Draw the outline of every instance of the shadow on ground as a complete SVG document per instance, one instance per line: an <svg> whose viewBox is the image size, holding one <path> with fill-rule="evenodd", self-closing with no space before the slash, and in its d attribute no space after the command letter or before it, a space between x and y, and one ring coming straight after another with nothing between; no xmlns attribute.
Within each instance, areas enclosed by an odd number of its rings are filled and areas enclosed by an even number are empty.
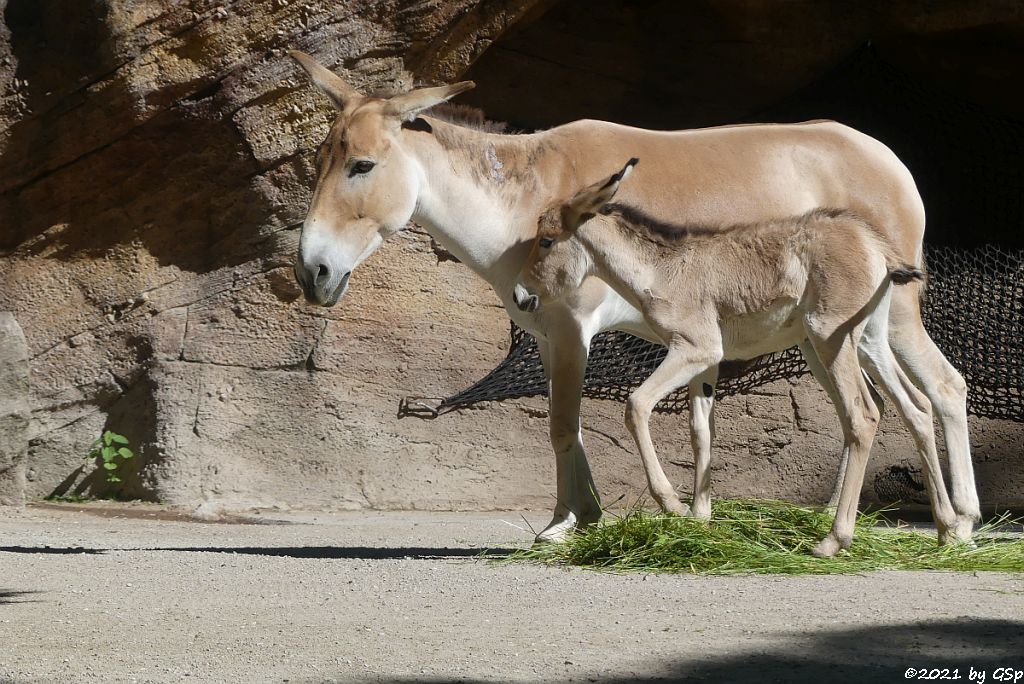
<svg viewBox="0 0 1024 684"><path fill-rule="evenodd" d="M483 557L501 558L513 553L517 549L505 548L395 547L202 547L157 547L108 549L104 548L69 547L49 547L8 546L0 548L0 552L31 554L101 554L112 551L152 551L237 554L310 559L348 559L381 560L401 559L422 560Z"/></svg>
<svg viewBox="0 0 1024 684"><path fill-rule="evenodd" d="M923 679L942 679L965 682L981 681L970 673L986 672L985 681L1013 681L1014 672L1024 670L1024 622L964 617L952 620L922 621L876 627L841 628L817 633L798 632L780 633L775 648L761 648L726 654L709 653L706 657L664 662L660 668L656 664L644 663L641 669L658 674L626 674L636 662L626 658L614 669L623 674L603 672L566 677L565 681L591 681L614 684L658 682L727 682L731 684L762 684L776 682L799 684L893 683ZM392 682L460 682L471 684L481 680L466 678L389 677ZM345 677L305 680L311 683L355 681ZM916 671L908 677L909 667Z"/></svg>
<svg viewBox="0 0 1024 684"><path fill-rule="evenodd" d="M26 598L26 597L42 592L36 591L24 591L6 590L0 589L0 605L20 603L29 603L38 602L34 599Z"/></svg>

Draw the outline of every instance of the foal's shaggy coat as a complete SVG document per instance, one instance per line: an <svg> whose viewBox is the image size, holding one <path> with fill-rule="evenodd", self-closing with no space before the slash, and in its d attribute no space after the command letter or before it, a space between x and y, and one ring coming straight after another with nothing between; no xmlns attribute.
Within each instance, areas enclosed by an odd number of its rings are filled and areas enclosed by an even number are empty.
<svg viewBox="0 0 1024 684"><path fill-rule="evenodd" d="M891 283L904 284L925 277L921 271L904 263L887 239L854 212L819 208L798 217L715 228L665 224L632 207L609 203L636 162L635 158L616 174L581 191L568 202L545 212L540 218L538 239L522 271L521 306L528 310L540 309L543 302L572 299L587 276L596 275L642 312L648 324L668 348L666 359L629 399L625 421L640 450L651 493L665 511L686 512L660 466L648 431L649 416L656 403L676 388L689 385L692 414L711 409L706 402L718 363L727 359L747 359L787 348L808 339L825 369L850 455L833 529L813 552L824 557L850 545L864 469L880 416L861 372L861 365L890 396L915 437L927 477L941 480L927 400L908 380L892 355L886 334ZM710 511L708 476L711 434L697 434L709 416L690 417L696 464L694 513L704 518ZM943 486L930 487L937 522L941 528L954 524L955 515Z"/></svg>

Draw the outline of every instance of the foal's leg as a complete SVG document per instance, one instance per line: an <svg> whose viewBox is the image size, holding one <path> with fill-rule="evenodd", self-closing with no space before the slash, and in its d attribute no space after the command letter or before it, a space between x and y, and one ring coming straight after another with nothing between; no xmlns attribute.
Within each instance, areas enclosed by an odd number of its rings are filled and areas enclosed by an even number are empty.
<svg viewBox="0 0 1024 684"><path fill-rule="evenodd" d="M830 378L809 341L805 340L798 345L813 376L827 393L834 406L838 399L835 389ZM844 443L836 480L832 494L827 504L827 508L834 511L838 505L849 457L849 445ZM880 414L885 410L882 398L868 385L871 395Z"/></svg>
<svg viewBox="0 0 1024 684"><path fill-rule="evenodd" d="M697 376L689 383L690 436L694 460L694 480L693 497L690 515L695 518L706 520L711 518L710 469L711 465L711 445L714 438L714 390L718 377L718 366L716 365Z"/></svg>
<svg viewBox="0 0 1024 684"><path fill-rule="evenodd" d="M547 342L538 341L539 349L548 379L550 440L556 459L557 500L552 520L536 538L538 542L560 542L574 529L596 522L601 516L600 501L583 448L580 421L581 398L588 353L588 344L583 335L574 333L573 329L551 333Z"/></svg>
<svg viewBox="0 0 1024 684"><path fill-rule="evenodd" d="M855 340L859 338L861 326L854 331L846 333L829 331L833 334L811 335L811 341L836 391L836 408L844 434L844 441L849 447L849 458L832 530L812 551L818 557L828 557L849 546L852 541L858 504L868 457L879 419L879 414L858 364Z"/></svg>
<svg viewBox="0 0 1024 684"><path fill-rule="evenodd" d="M942 428L947 454L952 493L951 502L957 516L954 535L959 539L968 539L975 523L981 519L980 508L971 460L966 407L967 387L963 378L937 348L923 327L916 298L908 304L908 298L894 295L892 302L893 313L890 317L889 341L895 357L914 383L928 398ZM913 283L900 288L917 288Z"/></svg>
<svg viewBox="0 0 1024 684"><path fill-rule="evenodd" d="M678 346L670 345L666 357L647 380L629 396L625 416L625 423L639 449L651 494L663 511L684 515L688 513L688 507L682 504L660 465L649 431L649 419L655 405L670 392L688 383L698 374L717 364L720 359L716 358L708 360L709 354L695 349L688 345Z"/></svg>
<svg viewBox="0 0 1024 684"><path fill-rule="evenodd" d="M826 392L834 406L839 399L832 381L809 340L805 340L798 345L813 377ZM844 443L837 475L832 494L826 508L833 510L837 507L847 467L849 455L849 444Z"/></svg>

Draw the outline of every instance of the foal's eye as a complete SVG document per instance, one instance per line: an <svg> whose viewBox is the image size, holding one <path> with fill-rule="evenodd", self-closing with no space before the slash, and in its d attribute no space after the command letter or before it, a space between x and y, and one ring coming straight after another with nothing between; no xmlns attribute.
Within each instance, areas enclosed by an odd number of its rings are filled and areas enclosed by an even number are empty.
<svg viewBox="0 0 1024 684"><path fill-rule="evenodd" d="M354 163L351 168L349 175L350 178L356 175L366 174L374 168L375 164L374 162L366 160L361 160Z"/></svg>
<svg viewBox="0 0 1024 684"><path fill-rule="evenodd" d="M538 241L540 246L541 247L546 249L551 247L554 241L552 238L543 238Z"/></svg>

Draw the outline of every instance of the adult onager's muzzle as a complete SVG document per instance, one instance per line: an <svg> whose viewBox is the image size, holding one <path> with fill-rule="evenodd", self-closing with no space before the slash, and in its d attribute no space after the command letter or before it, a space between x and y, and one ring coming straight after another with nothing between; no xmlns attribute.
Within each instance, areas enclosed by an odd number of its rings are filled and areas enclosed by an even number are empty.
<svg viewBox="0 0 1024 684"><path fill-rule="evenodd" d="M332 269L327 263L319 262L307 264L300 258L296 262L294 268L295 277L303 292L308 302L327 307L333 306L346 293L351 272L350 269L339 275L336 269Z"/></svg>

